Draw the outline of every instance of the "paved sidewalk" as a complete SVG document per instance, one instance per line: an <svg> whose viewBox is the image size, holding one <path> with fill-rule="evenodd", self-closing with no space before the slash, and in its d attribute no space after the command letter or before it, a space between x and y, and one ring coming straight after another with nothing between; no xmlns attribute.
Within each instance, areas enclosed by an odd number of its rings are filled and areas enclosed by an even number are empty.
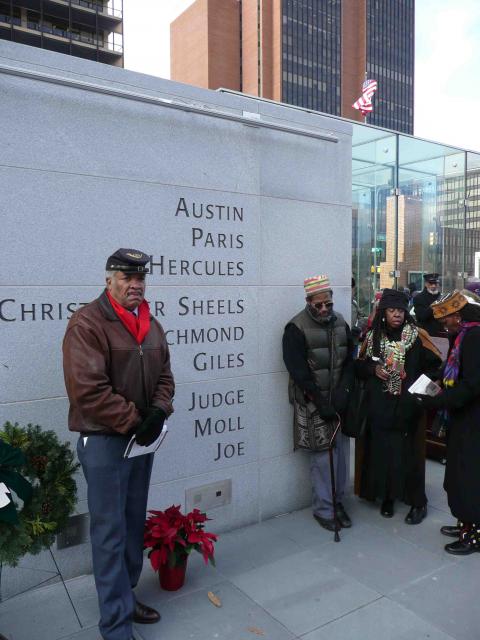
<svg viewBox="0 0 480 640"><path fill-rule="evenodd" d="M217 568L206 567L198 554L190 558L186 584L180 591L171 593L160 591L157 578L146 561L137 594L140 600L159 608L163 616L159 624L136 627L137 640L294 640L406 640L468 640L479 637L480 615L478 600L480 553L459 559L445 553L442 546L449 541L439 533L440 525L453 523L441 485L444 468L438 463L428 462L427 491L430 500L428 517L420 526L409 526L402 522L408 508L402 504L392 520L380 518L379 508L351 497L345 504L354 521L353 529L342 531L340 543L334 543L332 534L321 529L306 509L222 535L217 545ZM99 640L96 596L92 576L83 576L66 582L81 625L61 583L50 584L10 599L0 605L0 631L11 640ZM216 608L206 597L210 589L222 600L222 608Z"/></svg>

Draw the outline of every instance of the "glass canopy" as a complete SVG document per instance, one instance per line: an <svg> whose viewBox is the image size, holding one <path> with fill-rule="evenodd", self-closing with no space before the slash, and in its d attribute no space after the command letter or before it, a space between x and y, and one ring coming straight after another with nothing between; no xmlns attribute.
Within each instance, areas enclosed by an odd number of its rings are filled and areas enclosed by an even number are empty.
<svg viewBox="0 0 480 640"><path fill-rule="evenodd" d="M361 124L353 123L352 162L353 258L353 272L357 285L357 299L363 311L369 313L375 292L386 287L418 289L423 288L422 275L431 272L439 272L443 291L464 287L467 282L480 281L480 154L439 144Z"/></svg>

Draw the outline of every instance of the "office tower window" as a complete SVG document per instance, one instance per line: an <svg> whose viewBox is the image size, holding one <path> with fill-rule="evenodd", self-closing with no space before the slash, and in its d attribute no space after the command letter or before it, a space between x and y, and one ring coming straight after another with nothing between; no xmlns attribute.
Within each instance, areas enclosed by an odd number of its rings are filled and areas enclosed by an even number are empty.
<svg viewBox="0 0 480 640"><path fill-rule="evenodd" d="M282 98L284 102L337 115L340 115L341 104L340 100L341 50L341 0L284 0L282 8Z"/></svg>
<svg viewBox="0 0 480 640"><path fill-rule="evenodd" d="M367 75L378 80L378 90L374 100L374 112L368 118L369 123L406 133L413 134L414 76L414 0L367 0Z"/></svg>

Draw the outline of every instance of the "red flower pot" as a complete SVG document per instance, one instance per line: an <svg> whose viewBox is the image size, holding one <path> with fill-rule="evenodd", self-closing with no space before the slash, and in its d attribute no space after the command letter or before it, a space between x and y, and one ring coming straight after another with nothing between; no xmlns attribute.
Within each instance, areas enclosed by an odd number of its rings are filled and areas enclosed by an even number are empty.
<svg viewBox="0 0 480 640"><path fill-rule="evenodd" d="M178 590L184 585L187 565L187 559L186 557L184 563L173 567L169 566L168 562L159 566L159 576L161 588L165 590L172 591Z"/></svg>

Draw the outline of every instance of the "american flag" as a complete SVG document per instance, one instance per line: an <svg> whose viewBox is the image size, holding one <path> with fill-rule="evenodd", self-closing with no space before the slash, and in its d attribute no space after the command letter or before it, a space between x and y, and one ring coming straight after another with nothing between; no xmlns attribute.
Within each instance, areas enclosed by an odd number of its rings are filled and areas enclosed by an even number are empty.
<svg viewBox="0 0 480 640"><path fill-rule="evenodd" d="M362 85L362 96L351 106L354 108L361 111L362 115L366 116L369 112L370 114L373 110L373 105L371 99L377 89L377 81L373 79L366 79Z"/></svg>

